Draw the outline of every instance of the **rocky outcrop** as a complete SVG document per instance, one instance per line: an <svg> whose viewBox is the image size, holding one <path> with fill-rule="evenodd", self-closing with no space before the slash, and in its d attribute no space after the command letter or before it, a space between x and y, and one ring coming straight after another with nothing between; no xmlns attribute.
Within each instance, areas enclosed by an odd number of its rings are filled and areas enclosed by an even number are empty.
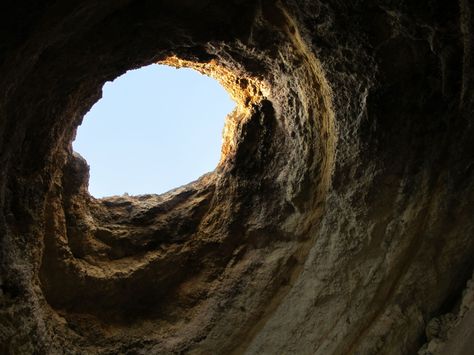
<svg viewBox="0 0 474 355"><path fill-rule="evenodd" d="M0 100L0 225L1 265L0 352L8 354L171 354L178 353L201 354L411 354L429 349L436 321L459 309L463 289L473 270L474 233L473 47L472 5L468 0L376 1L248 1L119 1L109 2L19 2L1 13ZM216 170L189 184L162 195L118 196L97 200L87 193L88 164L72 150L71 143L84 114L100 98L101 86L127 70L155 62L192 67L221 81L237 102L237 109L226 118L222 158Z"/></svg>

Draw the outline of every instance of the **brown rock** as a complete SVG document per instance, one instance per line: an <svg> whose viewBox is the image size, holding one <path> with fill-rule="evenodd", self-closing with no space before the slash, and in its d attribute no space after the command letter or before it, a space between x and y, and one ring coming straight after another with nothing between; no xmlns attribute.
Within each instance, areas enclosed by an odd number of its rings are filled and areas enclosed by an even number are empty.
<svg viewBox="0 0 474 355"><path fill-rule="evenodd" d="M425 328L431 319L455 310L473 268L474 232L473 45L472 5L468 0L376 1L251 0L68 2L18 0L11 8L0 4L0 159L0 243L1 247L0 354L168 354L177 353L204 354L414 354L426 343ZM71 143L84 114L99 99L102 85L126 71L155 62L189 66L219 79L240 105L226 120L222 159L217 169L194 182L162 195L118 196L97 200L87 194L88 164L72 150ZM430 338L442 331L429 326Z"/></svg>

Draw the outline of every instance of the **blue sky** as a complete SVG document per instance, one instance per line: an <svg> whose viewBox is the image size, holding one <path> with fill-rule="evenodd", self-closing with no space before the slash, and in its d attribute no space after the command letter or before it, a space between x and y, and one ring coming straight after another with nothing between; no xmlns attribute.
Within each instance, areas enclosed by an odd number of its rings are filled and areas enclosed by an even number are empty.
<svg viewBox="0 0 474 355"><path fill-rule="evenodd" d="M222 140L222 131L226 115L232 111L235 105L226 91L218 82L191 69L177 69L162 65L154 64L129 72L103 86L103 98L97 102L86 115L73 143L73 148L85 158L90 166L89 192L96 197L129 194L162 193L192 181L215 168L219 160Z"/></svg>

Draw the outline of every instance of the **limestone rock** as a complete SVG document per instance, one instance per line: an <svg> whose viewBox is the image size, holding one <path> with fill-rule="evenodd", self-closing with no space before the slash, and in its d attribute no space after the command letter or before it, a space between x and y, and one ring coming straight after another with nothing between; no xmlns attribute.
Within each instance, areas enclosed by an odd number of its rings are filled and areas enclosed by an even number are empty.
<svg viewBox="0 0 474 355"><path fill-rule="evenodd" d="M473 5L469 0L374 1L309 0L97 1L20 1L0 4L0 251L0 354L414 354L431 346L429 341L456 339L456 319L464 319L472 329L472 318L458 316L462 291L473 272L474 232L474 114ZM190 67L219 79L238 102L238 108L227 118L221 160L216 170L189 184L162 195L118 196L97 200L87 194L88 165L70 146L83 116L100 97L102 85L130 69L158 62ZM457 317L445 322L449 312Z"/></svg>

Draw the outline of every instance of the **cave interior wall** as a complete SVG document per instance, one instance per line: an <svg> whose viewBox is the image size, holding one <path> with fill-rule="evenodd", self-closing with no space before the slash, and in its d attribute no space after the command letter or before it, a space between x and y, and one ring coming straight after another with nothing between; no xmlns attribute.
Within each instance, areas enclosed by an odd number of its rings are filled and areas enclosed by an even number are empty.
<svg viewBox="0 0 474 355"><path fill-rule="evenodd" d="M247 1L142 1L122 0L111 3L95 1L85 2L22 1L0 5L0 159L0 242L1 246L0 353L180 353L411 354L432 339L432 320L468 307L461 294L473 272L473 110L473 6L468 0L378 1ZM71 143L84 115L100 97L102 85L131 69L162 61L192 67L218 79L238 101L238 108L226 118L222 160L216 170L189 184L162 195L118 196L97 200L88 194L88 163L72 150Z"/></svg>

